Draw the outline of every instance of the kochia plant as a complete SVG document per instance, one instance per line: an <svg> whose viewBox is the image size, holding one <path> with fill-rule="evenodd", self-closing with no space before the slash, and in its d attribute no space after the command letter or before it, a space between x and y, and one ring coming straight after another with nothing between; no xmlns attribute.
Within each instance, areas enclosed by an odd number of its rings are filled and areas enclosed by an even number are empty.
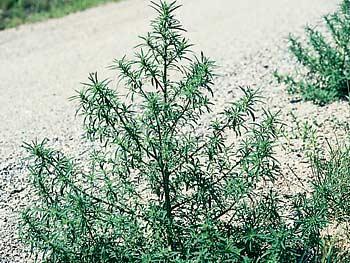
<svg viewBox="0 0 350 263"><path fill-rule="evenodd" d="M243 96L230 105L216 117L211 115L215 63L202 54L197 58L190 50L191 44L180 34L185 31L174 15L179 6L162 2L151 4L159 16L151 23L152 31L144 36L134 59L129 60L125 57L114 62L111 68L118 70L123 85L120 91L111 88L108 80L99 81L96 73L90 74L89 81L75 98L80 103L79 112L83 116L87 137L100 143L91 154L90 169L84 169L61 153L48 148L45 142L25 145L31 154L29 167L38 198L34 205L23 213L21 224L22 239L31 245L34 253L47 262L263 262L289 262L294 259L303 262L319 255L320 239L312 235L319 231L308 230L309 237L302 237L310 215L304 213L305 225L293 224L286 206L273 189L273 182L280 174L279 164L274 157L274 145L281 126L276 115L262 110L256 120L254 107L260 100L258 93L248 88L242 89ZM123 87L127 89L128 98L122 98ZM200 132L197 128L202 122L206 132Z"/></svg>
<svg viewBox="0 0 350 263"><path fill-rule="evenodd" d="M300 93L305 100L310 100L322 105L341 98L349 97L350 86L350 0L343 0L339 10L333 14L324 16L326 28L329 34L323 34L314 27L306 26L306 32L308 40L308 45L304 45L300 40L291 35L289 38L289 49L290 51L302 68L300 78L295 78L291 76L284 76L276 73L276 76L279 81L287 84L288 88L291 93Z"/></svg>

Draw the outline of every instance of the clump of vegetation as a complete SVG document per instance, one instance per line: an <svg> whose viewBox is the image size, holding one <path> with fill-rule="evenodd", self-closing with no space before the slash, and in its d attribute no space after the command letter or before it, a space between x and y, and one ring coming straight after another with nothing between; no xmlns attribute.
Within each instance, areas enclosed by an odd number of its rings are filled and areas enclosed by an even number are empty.
<svg viewBox="0 0 350 263"><path fill-rule="evenodd" d="M350 204L347 199L350 195L350 146L346 144L344 145L339 145L336 147L329 145L329 149L328 153L323 150L319 150L313 155L314 159L313 161L314 177L315 181L313 182L315 191L313 196L317 199L326 204L327 209L325 209L332 220L340 224L349 222L350 216ZM330 155L326 160L325 157L326 154Z"/></svg>
<svg viewBox="0 0 350 263"><path fill-rule="evenodd" d="M343 0L339 10L332 14L324 16L324 21L329 34L323 34L314 27L310 26L306 27L306 31L308 42L305 46L301 40L291 35L289 38L289 49L291 53L302 67L299 73L299 78L287 75L275 74L279 82L287 83L289 92L301 94L302 98L313 101L318 104L324 105L335 100L345 98L349 95L350 89L349 83L350 79L350 0Z"/></svg>
<svg viewBox="0 0 350 263"><path fill-rule="evenodd" d="M349 201L350 189L350 148L348 143L344 142L335 146L328 143L328 147L315 146L314 153L310 155L313 170L311 184L312 191L308 201L301 206L308 208L304 211L307 213L311 212L312 216L308 215L308 227L308 231L313 228L317 229L327 244L329 251L327 261L323 255L322 262L348 262L350 259L350 245L349 241L350 235L349 221L350 217L350 205Z"/></svg>
<svg viewBox="0 0 350 263"><path fill-rule="evenodd" d="M60 17L70 13L78 11L103 3L110 1L117 1L115 0L0 0L0 30L6 28L13 27L26 22L30 22L39 21L47 18Z"/></svg>
<svg viewBox="0 0 350 263"><path fill-rule="evenodd" d="M128 91L128 98L122 98L123 91L110 88L109 80L99 80L96 73L90 74L89 81L75 98L79 103L87 138L101 143L91 153L89 169L47 146L47 141L26 144L26 148L30 152L29 165L32 182L38 198L22 215L21 234L23 241L30 245L34 254L48 262L277 262L331 262L336 256L336 252L321 232L330 224L328 209L320 209L326 204L333 208L332 199L323 194L323 184L330 185L336 181L322 179L312 196L282 196L277 192L274 183L281 175L279 164L275 157L274 149L282 125L277 115L265 110L256 115L261 98L258 92L248 88L242 89L243 96L231 104L220 115L211 116L215 63L201 53L199 57L193 54L189 41L182 36L183 28L173 13L180 7L174 3L159 2L151 4L159 16L151 23L152 31L141 38L142 42L137 48L135 58L115 60L111 68L119 71L120 77ZM209 115L210 119L206 132L200 133L197 128ZM318 162L317 171L328 171L328 166ZM343 211L344 206L338 206L337 211ZM346 176L345 165L341 171Z"/></svg>

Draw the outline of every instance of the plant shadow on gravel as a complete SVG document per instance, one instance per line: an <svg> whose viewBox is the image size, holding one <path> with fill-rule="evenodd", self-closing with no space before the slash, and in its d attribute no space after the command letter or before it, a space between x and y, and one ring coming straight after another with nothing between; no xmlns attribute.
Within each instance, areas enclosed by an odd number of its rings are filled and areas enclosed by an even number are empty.
<svg viewBox="0 0 350 263"><path fill-rule="evenodd" d="M293 94L296 93L301 94L303 99L312 101L318 104L323 105L339 99L348 98L350 90L350 0L343 0L338 11L332 14L324 16L324 20L327 30L328 35L322 33L314 27L308 25L305 30L308 40L307 45L304 45L299 39L294 36L290 35L289 40L289 50L300 66L298 70L299 77L295 77L288 75L282 75L276 72L275 76L280 83L285 83L288 87L288 91Z"/></svg>
<svg viewBox="0 0 350 263"><path fill-rule="evenodd" d="M85 136L100 145L92 150L88 168L48 146L47 140L26 144L32 184L38 197L22 215L20 231L23 242L31 246L33 254L46 262L335 262L343 252L330 236L322 233L335 222L345 222L350 210L344 201L350 190L343 187L349 176L349 147L336 152L338 156L327 161L314 155L313 162L318 180L314 182L312 194L281 196L275 186L275 181L282 176L279 164L275 157L275 149L282 126L277 114L261 109L261 98L258 92L248 88L242 89L242 96L215 117L211 115L215 63L201 53L196 57L190 49L192 45L181 35L185 31L174 15L179 5L162 1L151 5L158 15L151 23L152 31L142 37L134 59L115 60L111 68L118 70L121 81L128 90L128 97L123 99L122 92L111 88L108 80L99 80L96 72L89 75L89 81L74 99L80 103L79 112L84 118ZM207 116L211 117L206 132L200 133L196 128Z"/></svg>

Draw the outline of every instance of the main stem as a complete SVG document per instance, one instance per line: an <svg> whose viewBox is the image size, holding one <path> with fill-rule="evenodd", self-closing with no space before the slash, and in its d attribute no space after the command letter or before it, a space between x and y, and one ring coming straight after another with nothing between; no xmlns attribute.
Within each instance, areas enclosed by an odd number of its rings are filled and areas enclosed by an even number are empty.
<svg viewBox="0 0 350 263"><path fill-rule="evenodd" d="M172 229L173 219L171 209L170 185L170 174L167 167L166 160L163 159L162 152L161 154L161 168L163 181L163 185L165 201L165 207L167 218L169 221L167 225L167 238L168 246L173 250L175 249L175 245L174 245ZM164 63L163 68L163 73L162 80L164 89L163 90L164 100L164 104L167 104L167 92L168 94L167 85L167 69L168 65L167 58L168 44L165 39L165 45L164 49L163 62ZM158 127L159 136L161 136L161 128L159 124ZM162 142L164 139L160 141L161 145L161 151L163 151L163 147Z"/></svg>
<svg viewBox="0 0 350 263"><path fill-rule="evenodd" d="M163 81L164 91L163 89L164 95L164 102L166 105L167 101L167 70L168 64L167 66L168 61L167 60L168 44L165 39L165 43L164 52L163 61L164 65L163 66Z"/></svg>
<svg viewBox="0 0 350 263"><path fill-rule="evenodd" d="M165 204L166 214L169 221L167 225L167 239L168 245L173 251L175 248L175 246L173 241L172 226L173 220L171 210L170 190L169 183L169 173L166 171L164 171L163 176L163 183L165 199Z"/></svg>

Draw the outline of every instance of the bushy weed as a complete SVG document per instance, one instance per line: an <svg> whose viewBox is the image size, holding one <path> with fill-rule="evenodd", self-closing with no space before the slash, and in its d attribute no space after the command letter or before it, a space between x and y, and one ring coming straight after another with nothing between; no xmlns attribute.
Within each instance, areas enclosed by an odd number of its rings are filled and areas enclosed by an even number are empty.
<svg viewBox="0 0 350 263"><path fill-rule="evenodd" d="M276 144L283 125L277 115L261 108L261 97L258 92L248 88L242 88L242 97L233 102L219 115L212 114L216 64L202 53L197 56L191 51L191 43L182 35L185 31L173 13L180 7L175 3L161 2L150 5L158 15L151 23L151 31L142 37L133 59L116 59L110 69L118 71L120 78L119 89L111 88L110 80L100 80L96 73L92 73L84 87L74 98L79 104L79 113L83 116L86 137L100 145L91 151L89 164L81 164L48 146L47 141L30 143L25 146L29 153L29 168L32 184L38 197L22 215L21 226L21 239L31 246L34 254L43 258L44 262L262 262L331 262L338 255L322 232L333 222L344 222L350 211L345 201L348 189L343 187L349 175L348 147L338 156L327 161L315 154L314 163L316 179L312 193L283 196L277 192L275 181L283 175L275 153ZM205 118L210 120L205 132L199 132L197 128ZM123 86L129 91L127 98L123 97Z"/></svg>
<svg viewBox="0 0 350 263"><path fill-rule="evenodd" d="M327 34L323 33L314 26L307 26L305 30L307 43L305 43L293 35L289 35L289 50L300 66L297 70L298 76L282 75L276 72L275 75L278 81L287 84L289 93L296 93L301 95L303 99L312 101L318 104L323 105L339 99L348 98L350 90L349 82L350 78L350 0L343 0L343 1L338 11L332 14L324 16L324 23L327 30Z"/></svg>

